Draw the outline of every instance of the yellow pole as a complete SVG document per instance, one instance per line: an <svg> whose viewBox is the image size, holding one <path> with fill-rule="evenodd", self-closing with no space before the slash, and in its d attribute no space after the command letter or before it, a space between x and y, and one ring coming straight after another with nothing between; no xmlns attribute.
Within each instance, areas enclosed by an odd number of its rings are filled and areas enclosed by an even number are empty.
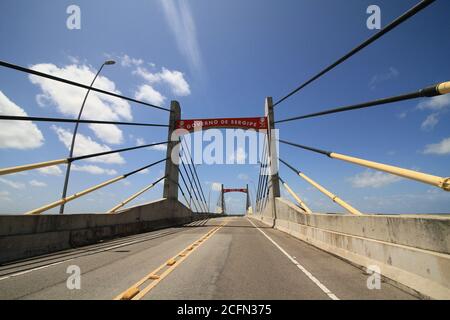
<svg viewBox="0 0 450 320"><path fill-rule="evenodd" d="M134 194L125 200L108 211L108 213L115 213L117 210L133 200L153 187L156 185L153 183Z"/></svg>
<svg viewBox="0 0 450 320"><path fill-rule="evenodd" d="M57 159L59 160L55 160L32 164L19 166L0 169L0 175L4 175L21 172L35 169L40 168L58 165L59 164L63 164L68 163L68 159Z"/></svg>
<svg viewBox="0 0 450 320"><path fill-rule="evenodd" d="M362 213L341 199L337 196L330 192L320 185L302 173L299 173L300 178L301 177L320 191L330 198L334 202L338 204L349 212L355 215L362 215Z"/></svg>
<svg viewBox="0 0 450 320"><path fill-rule="evenodd" d="M124 179L125 177L126 176L122 175L104 182L102 183L74 194L65 198L61 199L57 201L36 209L25 213L27 215L36 215L58 206L64 203L66 203L92 192L96 190L101 188L118 181Z"/></svg>
<svg viewBox="0 0 450 320"><path fill-rule="evenodd" d="M450 93L450 81L445 82L441 83L437 86L437 90L441 95L448 94Z"/></svg>
<svg viewBox="0 0 450 320"><path fill-rule="evenodd" d="M287 184L287 183L284 182L283 185L286 189L292 196L301 206L307 214L311 214L312 212L309 208L296 194Z"/></svg>
<svg viewBox="0 0 450 320"><path fill-rule="evenodd" d="M401 168L393 166L370 161L349 156L336 153L330 153L330 157L352 163L362 166L382 171L399 176L407 178L428 184L439 187L446 191L450 191L450 178L445 178L415 171Z"/></svg>

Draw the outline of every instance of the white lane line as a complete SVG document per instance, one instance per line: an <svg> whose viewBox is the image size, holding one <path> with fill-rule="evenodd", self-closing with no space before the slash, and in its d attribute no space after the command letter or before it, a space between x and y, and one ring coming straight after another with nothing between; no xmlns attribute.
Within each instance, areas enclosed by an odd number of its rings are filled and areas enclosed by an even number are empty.
<svg viewBox="0 0 450 320"><path fill-rule="evenodd" d="M22 275L35 271L41 270L50 267L58 265L75 259L77 258L69 258L71 259L66 259L58 262L49 264L23 271L18 272L10 275L8 276L2 277L1 276L0 281L8 279L14 277ZM141 239L135 240L117 245L112 246L97 250L93 249L90 251L84 252L90 255L91 254L96 254L115 249L130 245L146 240L146 237L145 239ZM152 237L160 235L165 233L159 233L157 234L152 234Z"/></svg>
<svg viewBox="0 0 450 320"><path fill-rule="evenodd" d="M70 261L75 260L73 259L70 259L66 260L54 263L47 265L42 266L27 270L12 274L11 275L0 278L0 281L26 274L34 271L41 270L46 268L64 263Z"/></svg>
<svg viewBox="0 0 450 320"><path fill-rule="evenodd" d="M285 255L313 282L326 294L333 300L339 300L339 298L334 294L324 285L305 268L294 258L288 253L279 245L263 231L257 226L248 218L246 219L258 230L270 241Z"/></svg>
<svg viewBox="0 0 450 320"><path fill-rule="evenodd" d="M92 249L92 252L87 252L90 254L95 254L100 253L114 249L120 248L126 246L143 241L147 240L152 240L152 236L153 237L166 234L168 232L160 232L162 233L153 234L148 237L142 238L121 244L108 247L98 250ZM36 271L44 269L61 264L67 262L72 261L77 258L70 258L72 259L68 259L54 263L49 264L23 271L18 272L7 276L1 277L0 276L0 281L7 280L7 279L30 273Z"/></svg>

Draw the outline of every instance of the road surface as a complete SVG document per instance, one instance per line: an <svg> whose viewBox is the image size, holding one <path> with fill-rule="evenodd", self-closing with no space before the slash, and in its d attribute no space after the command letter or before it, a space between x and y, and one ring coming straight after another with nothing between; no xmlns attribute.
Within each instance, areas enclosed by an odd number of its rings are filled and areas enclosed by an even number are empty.
<svg viewBox="0 0 450 320"><path fill-rule="evenodd" d="M0 299L194 299L415 299L417 298L388 283L382 282L380 289L368 290L367 285L368 276L361 269L286 234L244 217L228 217L195 222L184 226L165 229L96 244L90 246L38 257L0 266ZM76 289L76 271L79 267L81 289Z"/></svg>

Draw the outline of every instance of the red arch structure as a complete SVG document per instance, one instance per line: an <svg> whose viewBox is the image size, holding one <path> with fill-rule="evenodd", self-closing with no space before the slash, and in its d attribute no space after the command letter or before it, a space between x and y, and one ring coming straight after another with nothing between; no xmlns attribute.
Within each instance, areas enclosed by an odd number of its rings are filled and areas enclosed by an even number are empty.
<svg viewBox="0 0 450 320"><path fill-rule="evenodd" d="M249 192L248 185L246 185L246 188L224 188L224 186L222 183L221 190L221 194L218 203L218 207L219 205L221 209L221 213L225 213L226 211L224 196L225 193L231 193L235 192L244 193L246 194L246 211L248 212L251 207L251 202Z"/></svg>
<svg viewBox="0 0 450 320"><path fill-rule="evenodd" d="M221 192L226 193L239 192L243 193L247 193L248 191L248 189L247 188L243 188L239 189L239 188L237 189L223 189L223 191Z"/></svg>
<svg viewBox="0 0 450 320"><path fill-rule="evenodd" d="M198 130L204 130L216 128L217 129L232 128L239 129L243 129L250 130L248 129L259 130L265 130L268 128L268 124L267 117L254 117L252 118L230 118L208 119L200 119L178 120L175 125L175 129L182 129L191 132Z"/></svg>

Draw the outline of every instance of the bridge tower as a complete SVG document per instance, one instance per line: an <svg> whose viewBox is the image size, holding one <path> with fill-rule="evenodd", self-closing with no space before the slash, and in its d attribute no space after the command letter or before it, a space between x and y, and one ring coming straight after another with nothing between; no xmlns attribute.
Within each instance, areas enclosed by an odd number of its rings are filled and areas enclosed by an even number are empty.
<svg viewBox="0 0 450 320"><path fill-rule="evenodd" d="M248 185L247 183L246 188L246 213L248 213L250 208L251 208L251 204Z"/></svg>
<svg viewBox="0 0 450 320"><path fill-rule="evenodd" d="M272 212L272 218L276 220L276 206L275 204L276 198L280 197L280 191L278 169L278 161L277 138L275 128L274 112L273 101L272 97L267 97L265 101L265 114L267 118L268 126L267 133L268 151L268 155L269 171L265 173L269 175L268 184L269 182L269 200L268 202L269 208Z"/></svg>
<svg viewBox="0 0 450 320"><path fill-rule="evenodd" d="M168 133L168 137L167 141L170 141L167 145L165 175L163 197L167 199L174 200L178 201L178 187L179 171L178 167L179 161L179 142L176 140L173 141L173 134L176 129L176 122L181 119L181 107L177 101L171 101L171 111L170 115Z"/></svg>

